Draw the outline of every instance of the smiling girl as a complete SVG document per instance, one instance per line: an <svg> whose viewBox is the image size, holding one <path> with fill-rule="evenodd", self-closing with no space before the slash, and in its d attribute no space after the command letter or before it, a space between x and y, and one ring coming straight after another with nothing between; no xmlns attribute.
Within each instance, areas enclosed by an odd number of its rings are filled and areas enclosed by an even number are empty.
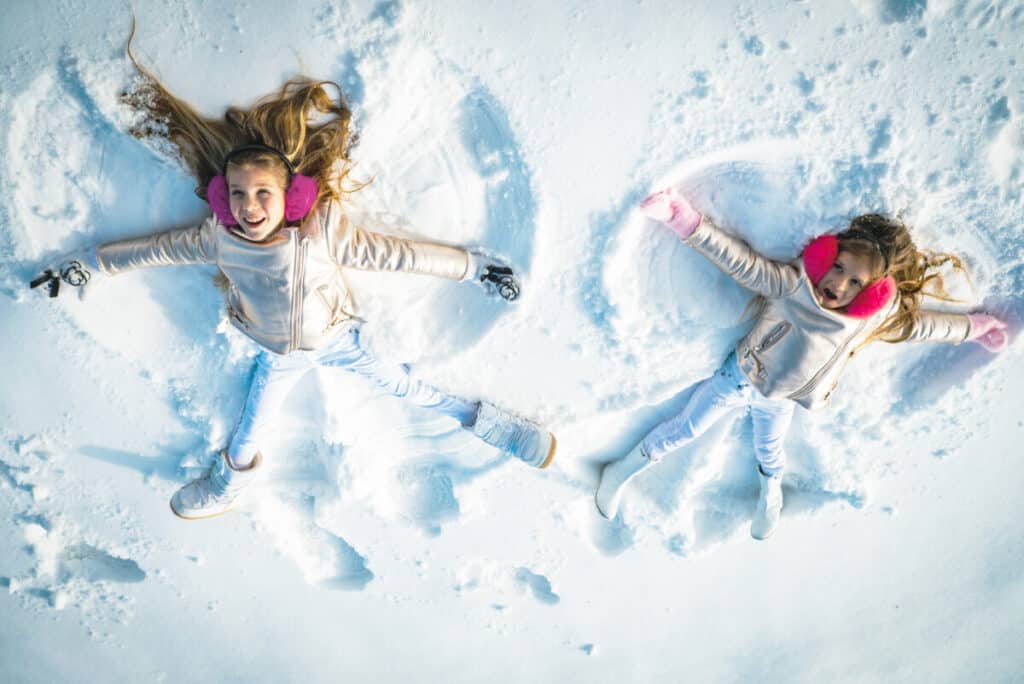
<svg viewBox="0 0 1024 684"><path fill-rule="evenodd" d="M213 214L199 225L113 242L64 259L33 282L33 287L48 281L52 297L58 294L62 283L83 290L91 280L141 267L215 263L226 285L227 315L232 324L259 347L244 410L230 440L204 476L182 487L170 500L174 513L183 518L205 518L228 511L251 482L262 475L261 460L284 455L266 453L266 446L277 427L280 408L299 379L316 365L343 368L367 378L385 391L451 417L478 438L533 467L547 468L555 453L555 438L546 430L491 403L454 397L411 376L404 366L377 361L361 344L356 304L343 276L346 269L415 273L472 283L489 295L512 301L519 295L519 284L510 266L480 250L381 235L349 221L347 213L351 113L336 84L299 78L287 82L279 92L248 109L230 107L222 119L206 118L167 91L157 79L136 64L143 77L142 87L126 95L124 100L143 115L133 134L142 137L158 136L171 142L198 183L197 194L208 202Z"/></svg>
<svg viewBox="0 0 1024 684"><path fill-rule="evenodd" d="M875 340L894 342L929 340L956 343L971 339L996 352L1007 345L1006 324L987 314L942 313L921 308L924 295L947 300L938 269L945 264L964 270L957 256L918 251L905 224L876 214L859 216L840 234L819 236L805 248L799 260L786 263L767 259L741 240L719 229L670 189L650 195L640 206L647 216L664 224L739 284L758 295L753 325L714 375L698 384L681 413L653 429L630 453L604 467L596 497L597 508L608 518L615 516L624 487L631 478L667 454L688 444L731 410L744 407L751 414L761 490L750 534L762 540L773 532L783 506L781 484L785 461L783 445L795 407L813 408L828 402L850 357L861 346Z"/></svg>

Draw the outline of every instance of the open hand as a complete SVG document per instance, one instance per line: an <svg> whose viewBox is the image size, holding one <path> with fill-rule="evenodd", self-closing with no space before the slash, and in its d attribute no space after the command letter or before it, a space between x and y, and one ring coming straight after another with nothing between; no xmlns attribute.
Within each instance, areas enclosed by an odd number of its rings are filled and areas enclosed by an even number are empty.
<svg viewBox="0 0 1024 684"><path fill-rule="evenodd" d="M972 313L967 315L970 321L970 332L966 340L975 341L989 351L994 353L1001 351L1007 346L1009 339L1007 324L998 318L989 314L981 313Z"/></svg>
<svg viewBox="0 0 1024 684"><path fill-rule="evenodd" d="M95 261L91 254L85 253L73 253L57 260L57 266L46 268L35 278L29 283L32 289L45 285L51 298L58 296L62 288L66 291L72 287L77 293L80 299L84 299L86 294L87 286L102 274L96 266Z"/></svg>
<svg viewBox="0 0 1024 684"><path fill-rule="evenodd" d="M671 187L647 196L640 205L641 211L650 218L666 225L683 239L689 238L700 224L702 217L687 200L679 195Z"/></svg>
<svg viewBox="0 0 1024 684"><path fill-rule="evenodd" d="M519 297L520 291L520 285L511 267L502 260L477 249L470 249L468 253L469 262L466 279L471 280L486 291L488 295L492 296L496 295L509 302L515 301Z"/></svg>

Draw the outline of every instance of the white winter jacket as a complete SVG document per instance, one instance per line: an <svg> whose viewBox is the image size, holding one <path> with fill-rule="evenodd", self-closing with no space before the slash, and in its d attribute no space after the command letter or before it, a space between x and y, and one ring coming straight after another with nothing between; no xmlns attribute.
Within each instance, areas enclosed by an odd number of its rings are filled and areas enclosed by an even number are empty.
<svg viewBox="0 0 1024 684"><path fill-rule="evenodd" d="M427 274L457 280L465 279L470 262L466 250L450 246L386 236L351 225L338 203L332 202L320 206L303 221L302 227L285 227L280 235L285 238L266 245L249 242L235 235L213 216L198 226L108 243L96 248L97 263L105 274L115 274L138 267L204 263L216 264L228 279L227 308L234 326L267 349L281 354L320 347L340 329L339 325L355 316L356 306L343 278L342 268Z"/></svg>
<svg viewBox="0 0 1024 684"><path fill-rule="evenodd" d="M736 345L735 351L740 368L755 387L767 398L789 398L808 409L828 401L846 364L855 351L897 308L896 301L868 319L856 319L820 306L801 259L788 263L776 262L761 255L740 239L721 230L705 217L694 233L685 241L742 286L764 296L766 300L751 329ZM958 343L966 339L971 329L967 315L922 310L916 314L909 341L940 341Z"/></svg>

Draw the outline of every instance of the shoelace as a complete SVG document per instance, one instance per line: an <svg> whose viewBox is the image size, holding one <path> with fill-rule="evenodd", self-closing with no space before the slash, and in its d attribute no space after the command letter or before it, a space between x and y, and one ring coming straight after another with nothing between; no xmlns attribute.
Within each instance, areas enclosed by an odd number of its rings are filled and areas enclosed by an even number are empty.
<svg viewBox="0 0 1024 684"><path fill-rule="evenodd" d="M214 465L205 477L196 480L193 484L198 493L199 504L203 505L227 493L228 483L217 473L218 463Z"/></svg>

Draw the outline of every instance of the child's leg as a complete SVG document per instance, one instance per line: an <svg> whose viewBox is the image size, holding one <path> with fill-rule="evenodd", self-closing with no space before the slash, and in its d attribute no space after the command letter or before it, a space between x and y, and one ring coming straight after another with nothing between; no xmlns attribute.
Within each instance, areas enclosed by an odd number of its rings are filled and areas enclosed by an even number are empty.
<svg viewBox="0 0 1024 684"><path fill-rule="evenodd" d="M697 386L681 413L654 428L639 445L623 457L604 466L594 501L602 515L610 519L616 515L621 497L625 487L631 479L670 452L682 447L704 432L727 412L747 402L752 389L735 364L734 357L730 356L719 370Z"/></svg>
<svg viewBox="0 0 1024 684"><path fill-rule="evenodd" d="M771 535L779 522L783 501L783 494L781 486L782 475L785 465L784 441L792 419L795 403L788 400L773 400L760 396L755 396L751 401L750 409L753 427L755 452L759 465L760 493L751 526L751 535L756 539L763 540Z"/></svg>
<svg viewBox="0 0 1024 684"><path fill-rule="evenodd" d="M300 355L281 357L262 351L257 358L244 409L226 453L221 453L206 474L181 487L172 497L170 504L176 515L188 519L200 519L222 514L231 509L247 487L260 478L259 441L266 435L268 427L274 425L281 405L300 377L310 366L310 360Z"/></svg>
<svg viewBox="0 0 1024 684"><path fill-rule="evenodd" d="M305 372L312 367L310 361L300 353L283 357L262 351L257 358L244 408L233 435L228 450L228 458L233 466L240 469L250 465L259 449L260 439L276 421L285 399Z"/></svg>
<svg viewBox="0 0 1024 684"><path fill-rule="evenodd" d="M354 328L350 332L341 334L338 340L330 345L318 360L322 365L343 368L367 378L392 395L405 398L420 406L431 409L454 418L464 425L472 425L480 404L447 394L438 389L411 376L407 367L380 362L360 346L358 330Z"/></svg>
<svg viewBox="0 0 1024 684"><path fill-rule="evenodd" d="M653 462L659 462L664 455L682 447L703 433L728 412L747 403L750 386L746 380L732 372L727 363L712 376L702 381L694 391L681 413L655 427L642 441L641 451Z"/></svg>
<svg viewBox="0 0 1024 684"><path fill-rule="evenodd" d="M752 400L750 410L753 428L754 448L761 472L770 477L782 474L785 466L784 440L791 424L795 403L789 400L772 400L761 397Z"/></svg>

